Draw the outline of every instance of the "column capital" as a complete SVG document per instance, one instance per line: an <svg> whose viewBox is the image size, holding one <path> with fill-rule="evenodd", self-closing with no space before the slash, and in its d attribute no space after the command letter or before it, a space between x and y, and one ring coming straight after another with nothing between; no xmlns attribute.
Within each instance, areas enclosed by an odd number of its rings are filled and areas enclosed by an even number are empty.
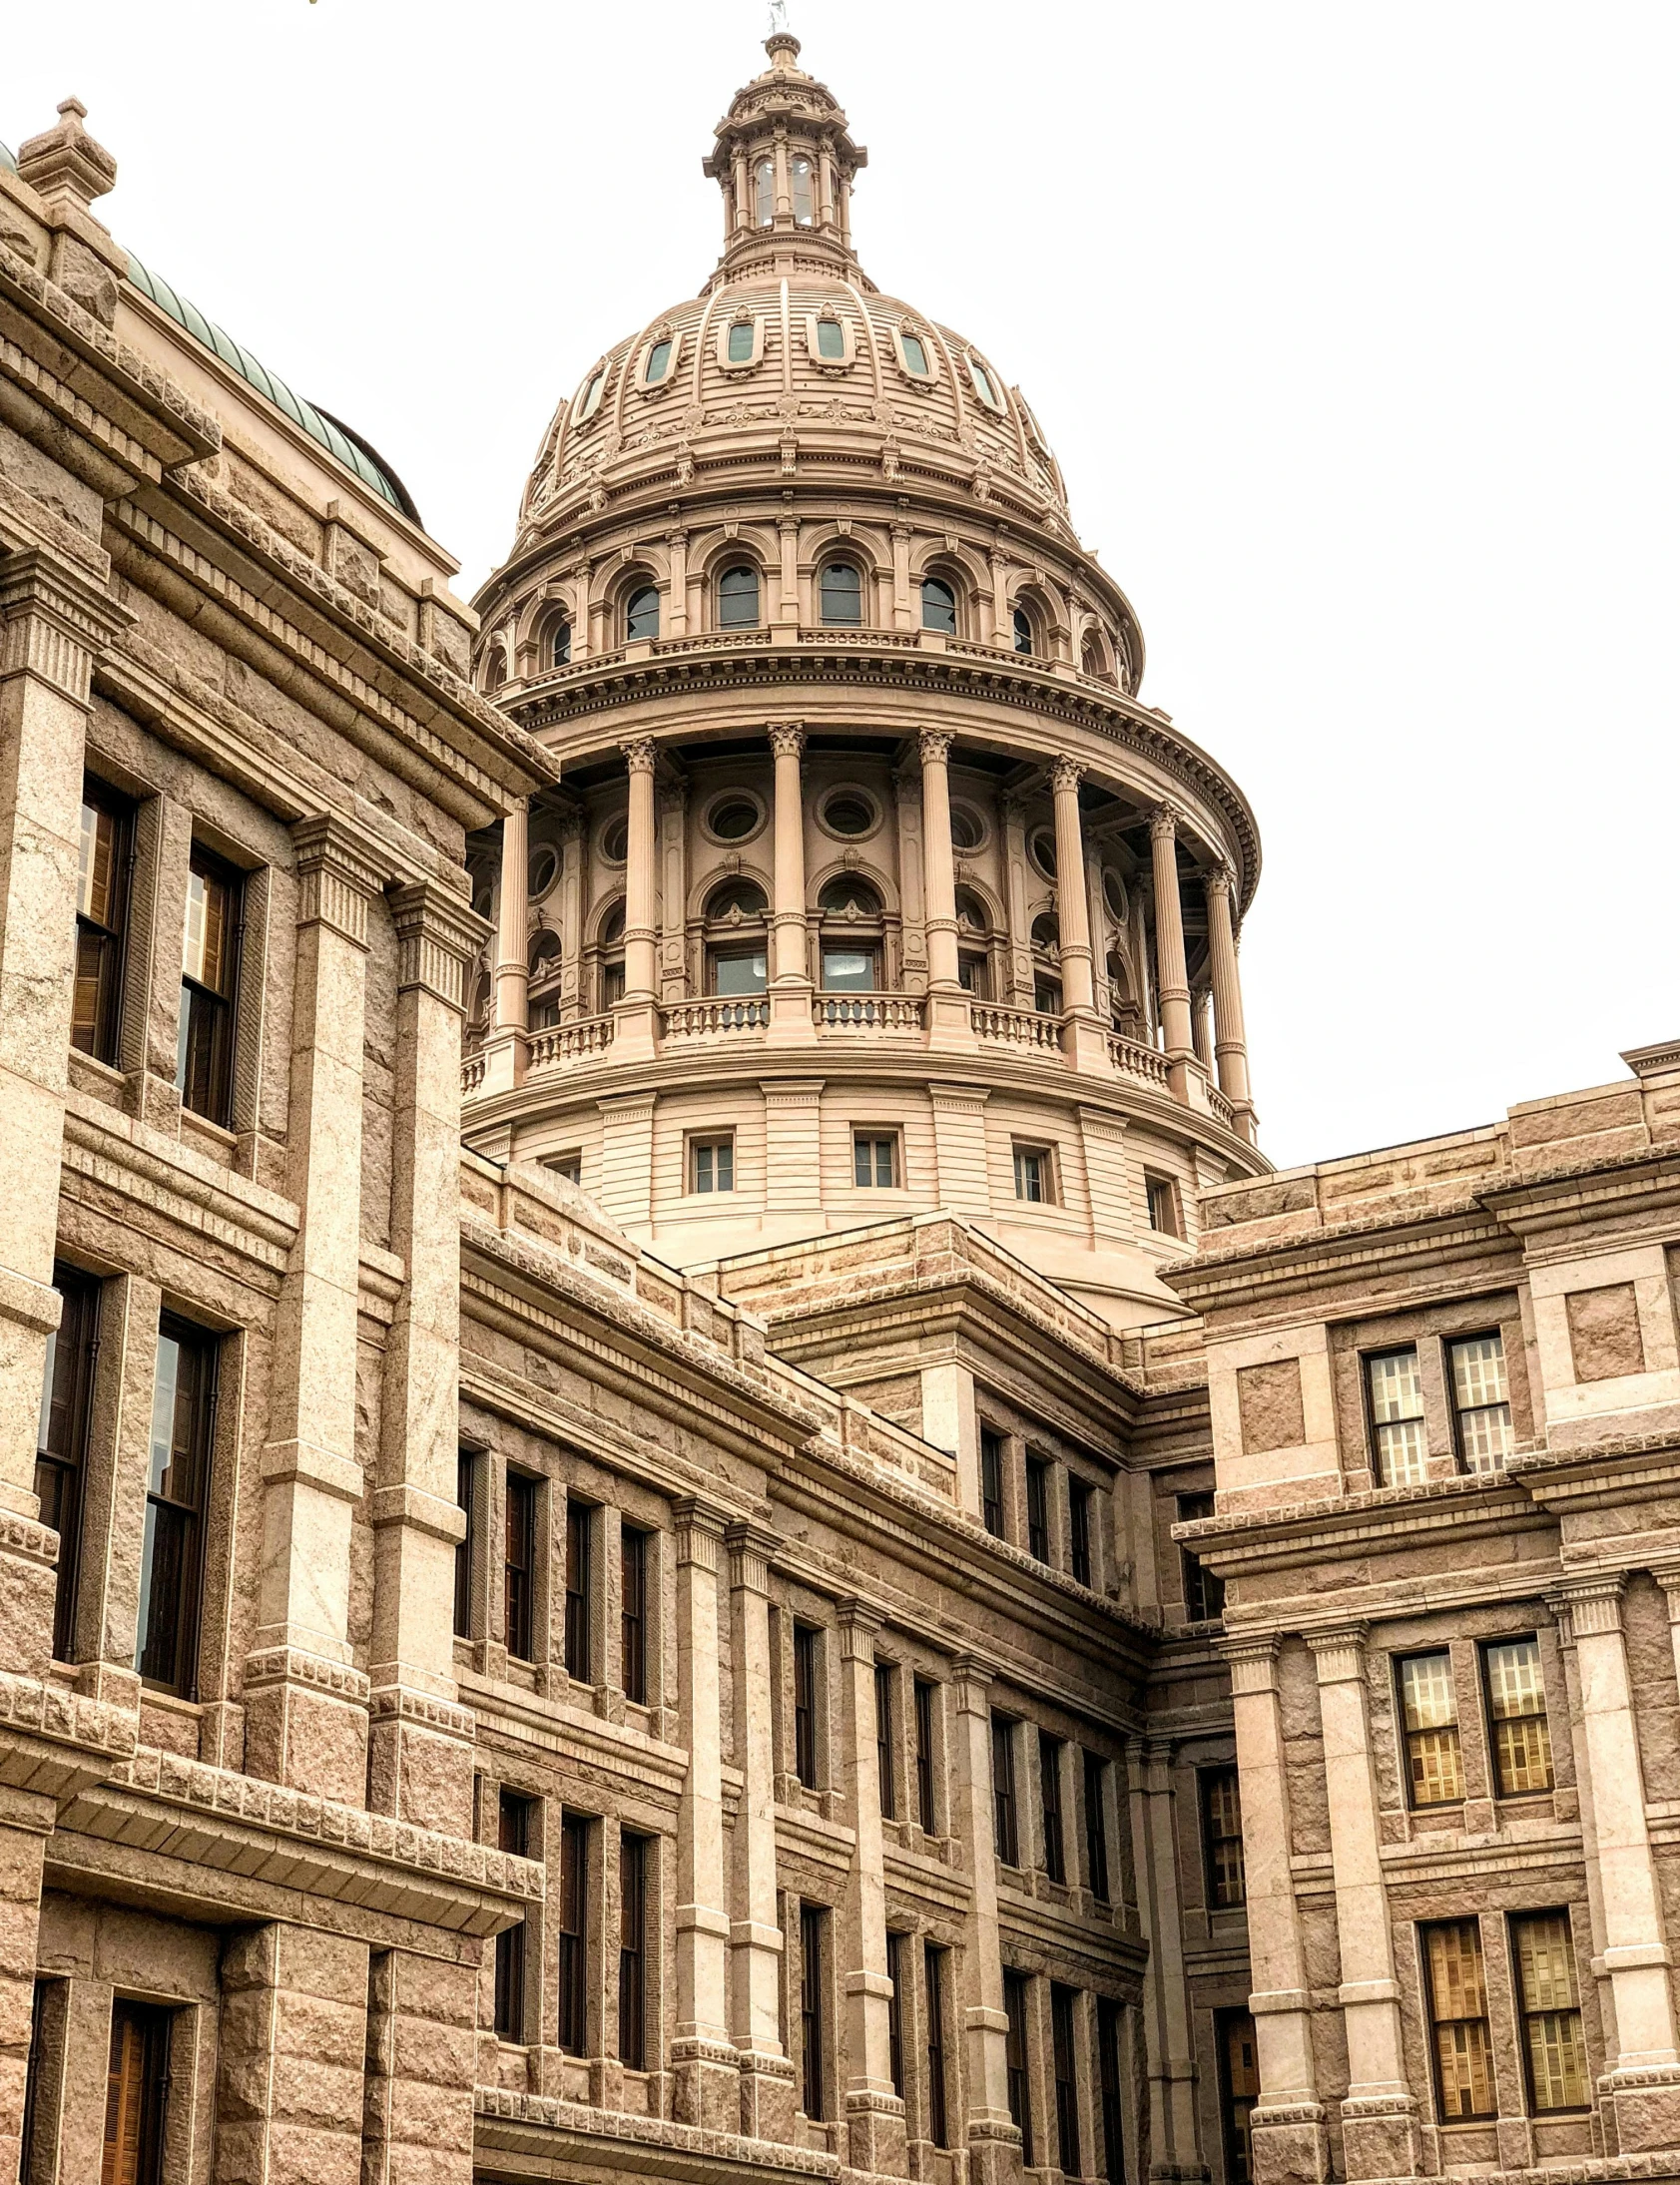
<svg viewBox="0 0 1680 2185"><path fill-rule="evenodd" d="M291 828L299 884L298 927L324 924L361 949L367 946L367 905L382 890L385 874L369 855L365 840L334 814L312 815L295 822Z"/></svg>
<svg viewBox="0 0 1680 2185"><path fill-rule="evenodd" d="M1680 1560L1665 1562L1655 1562L1650 1567L1650 1575L1664 1590L1667 1596L1671 1622L1680 1623Z"/></svg>
<svg viewBox="0 0 1680 2185"><path fill-rule="evenodd" d="M874 1658L873 1636L883 1627L885 1619L878 1609L852 1596L838 1603L837 1620L840 1634L840 1655L842 1660L872 1663Z"/></svg>
<svg viewBox="0 0 1680 2185"><path fill-rule="evenodd" d="M657 756L657 746L652 738L640 738L623 743L620 748L631 774L653 774Z"/></svg>
<svg viewBox="0 0 1680 2185"><path fill-rule="evenodd" d="M1173 839L1187 817L1181 808L1169 800L1164 800L1150 810L1149 823L1152 842L1164 838Z"/></svg>
<svg viewBox="0 0 1680 2185"><path fill-rule="evenodd" d="M1050 776L1053 791L1057 794L1077 793L1085 771L1080 764L1064 756L1056 759L1051 765Z"/></svg>
<svg viewBox="0 0 1680 2185"><path fill-rule="evenodd" d="M749 1520L729 1524L724 1536L729 1550L731 1591L746 1591L768 1596L772 1560L782 1545L781 1536L772 1529Z"/></svg>
<svg viewBox="0 0 1680 2185"><path fill-rule="evenodd" d="M394 890L390 899L398 946L398 991L426 990L453 1009L464 1012L465 975L491 933L490 925L473 911L465 897L434 879L411 882Z"/></svg>
<svg viewBox="0 0 1680 2185"><path fill-rule="evenodd" d="M1234 885L1234 873L1229 863L1221 858L1202 868L1200 875L1205 893L1211 896L1218 895L1229 899Z"/></svg>
<svg viewBox="0 0 1680 2185"><path fill-rule="evenodd" d="M1548 1603L1567 1617L1571 1638L1617 1634L1622 1630L1622 1599L1627 1577L1626 1570L1601 1570L1571 1578L1566 1575L1546 1596Z"/></svg>
<svg viewBox="0 0 1680 2185"><path fill-rule="evenodd" d="M948 732L929 729L919 731L918 746L920 760L924 767L931 764L944 765L948 763L948 756L954 737Z"/></svg>
<svg viewBox="0 0 1680 2185"><path fill-rule="evenodd" d="M956 1704L959 1712L974 1714L989 1714L988 1695L995 1673L991 1665L972 1653L964 1652L953 1657L950 1666Z"/></svg>
<svg viewBox="0 0 1680 2185"><path fill-rule="evenodd" d="M806 744L806 729L802 722L768 724L767 733L773 754L776 759L791 757L797 760L802 757Z"/></svg>
<svg viewBox="0 0 1680 2185"><path fill-rule="evenodd" d="M693 1564L715 1573L719 1566L719 1550L727 1524L727 1513L697 1497L682 1497L672 1504L676 1528L676 1558L679 1565Z"/></svg>
<svg viewBox="0 0 1680 2185"><path fill-rule="evenodd" d="M0 560L0 681L22 674L32 674L81 707L89 704L94 661L136 618L108 594L93 574L40 548L24 548Z"/></svg>
<svg viewBox="0 0 1680 2185"><path fill-rule="evenodd" d="M1323 1629L1306 1631L1303 1636L1315 1656L1319 1683L1323 1685L1364 1680L1364 1650L1370 1627L1366 1621L1356 1620Z"/></svg>
<svg viewBox="0 0 1680 2185"><path fill-rule="evenodd" d="M1278 1687L1278 1662L1283 1634L1275 1631L1252 1635L1230 1635L1213 1640L1214 1648L1229 1664L1234 1697L1276 1691Z"/></svg>

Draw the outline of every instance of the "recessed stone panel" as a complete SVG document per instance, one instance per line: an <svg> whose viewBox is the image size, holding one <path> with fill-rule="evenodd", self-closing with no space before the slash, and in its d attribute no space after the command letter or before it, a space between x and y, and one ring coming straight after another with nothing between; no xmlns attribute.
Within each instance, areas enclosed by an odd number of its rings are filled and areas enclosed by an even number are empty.
<svg viewBox="0 0 1680 2185"><path fill-rule="evenodd" d="M1293 1358L1239 1368L1237 1376L1243 1449L1247 1454L1300 1445L1306 1438L1300 1360Z"/></svg>
<svg viewBox="0 0 1680 2185"><path fill-rule="evenodd" d="M1565 1301L1575 1378L1582 1383L1644 1372L1646 1364L1633 1285L1619 1284L1569 1294Z"/></svg>

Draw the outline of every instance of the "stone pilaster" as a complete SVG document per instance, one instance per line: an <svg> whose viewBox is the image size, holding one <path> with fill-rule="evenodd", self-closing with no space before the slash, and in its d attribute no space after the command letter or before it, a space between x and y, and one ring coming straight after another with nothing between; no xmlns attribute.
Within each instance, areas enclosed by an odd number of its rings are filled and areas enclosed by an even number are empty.
<svg viewBox="0 0 1680 2185"><path fill-rule="evenodd" d="M972 1884L961 1952L959 2029L965 2050L967 2107L965 2133L971 2185L1007 2185L1020 2171L1021 2138L1008 2107L1007 2032L999 1942L991 1765L990 1668L967 1654L952 1661L954 1735L950 1776L951 1829Z"/></svg>
<svg viewBox="0 0 1680 2185"><path fill-rule="evenodd" d="M919 740L924 836L925 926L928 967L927 1034L929 1045L947 1049L970 1049L973 1044L969 999L959 984L953 848L951 838L948 765L952 736L942 731L922 730Z"/></svg>
<svg viewBox="0 0 1680 2185"><path fill-rule="evenodd" d="M523 1082L527 1062L529 1014L528 903L528 804L521 799L502 817L500 878L493 962L494 1018L490 1035L484 1043L485 1071L481 1093L506 1091Z"/></svg>
<svg viewBox="0 0 1680 2185"><path fill-rule="evenodd" d="M460 1239L458 1177L461 1030L466 973L485 933L461 896L423 881L398 889L391 900L398 945L398 990L395 1034L391 1249L404 1261L406 1278L386 1341L377 1478L370 1509L374 1539L369 1802L400 1819L462 1837L471 1833L472 1716L457 1705L453 1663L454 1557L466 1521L457 1503Z"/></svg>
<svg viewBox="0 0 1680 2185"><path fill-rule="evenodd" d="M372 1955L368 1983L360 2185L471 2185L473 2174L473 2089L476 2048L477 1964L388 1949Z"/></svg>
<svg viewBox="0 0 1680 2185"><path fill-rule="evenodd" d="M676 2030L670 2052L677 2120L715 2130L739 2129L740 2087L736 2050L729 2033L726 1970L730 1922L725 1903L719 1653L718 1574L724 1527L722 1514L693 1497L676 1503L678 1711L688 1762L678 1814L678 1885L675 1923L678 2001Z"/></svg>
<svg viewBox="0 0 1680 2185"><path fill-rule="evenodd" d="M369 1951L367 1942L314 1929L277 1922L246 1930L230 1940L222 1956L223 1999L217 2100L215 2185L362 2185L362 2169Z"/></svg>
<svg viewBox="0 0 1680 2185"><path fill-rule="evenodd" d="M1053 793L1057 867L1056 897L1064 1012L1068 1020L1064 1036L1068 1058L1082 1071L1106 1074L1110 1071L1106 1027L1096 1015L1093 955L1084 844L1079 805L1080 767L1062 757L1053 763L1050 772Z"/></svg>
<svg viewBox="0 0 1680 2185"><path fill-rule="evenodd" d="M359 839L335 817L297 822L299 908L293 1020L288 1182L301 1219L278 1312L269 1434L262 1456L264 1544L256 1646L246 1665L247 1767L254 1774L358 1806L365 1798L368 1679L353 1665L348 1626L351 1517L365 1485L356 1445L357 1304L360 1255L362 1076L368 905L381 880Z"/></svg>
<svg viewBox="0 0 1680 2185"><path fill-rule="evenodd" d="M786 2143L794 2138L797 2073L781 2041L780 2012L783 1937L778 1918L775 1802L776 1762L769 1621L770 1565L779 1537L764 1527L742 1522L729 1528L735 1752L743 1783L733 1831L730 1906L732 2032L741 2060L741 2129L750 2136Z"/></svg>
<svg viewBox="0 0 1680 2185"><path fill-rule="evenodd" d="M1408 2091L1388 1900L1382 1873L1379 1810L1369 1722L1364 1643L1366 1626L1357 1624L1308 1634L1318 1673L1342 1978L1340 1989L1349 2060L1349 2092L1342 2105L1346 2174L1352 2179L1418 2175L1421 2154L1416 2098Z"/></svg>
<svg viewBox="0 0 1680 2185"><path fill-rule="evenodd" d="M655 795L656 746L651 739L639 738L623 746L628 769L625 945L625 993L618 1010L615 1045L626 1058L653 1052L656 1037L657 955L657 860Z"/></svg>
<svg viewBox="0 0 1680 2185"><path fill-rule="evenodd" d="M1206 2177L1207 2169L1201 2155L1195 2097L1195 2059L1188 2010L1171 1774L1172 1747L1153 1741L1133 1743L1128 1752L1128 1784L1135 1852L1139 1915L1150 1958L1142 1994L1151 2105L1151 2175L1178 2179Z"/></svg>
<svg viewBox="0 0 1680 2185"><path fill-rule="evenodd" d="M853 1851L840 1923L840 1973L845 2017L846 2072L841 2091L849 2167L869 2173L900 2176L906 2171L904 2102L892 2089L888 2018L892 1984L887 1974L884 1872L876 1736L873 1641L882 1619L861 1601L851 1600L840 1604L839 1759L844 1812L853 1830Z"/></svg>
<svg viewBox="0 0 1680 2185"><path fill-rule="evenodd" d="M1329 2141L1317 2088L1303 1931L1292 1879L1292 1827L1279 1694L1277 1633L1219 1643L1230 1668L1242 1799L1249 1945L1261 2095L1251 2120L1256 2185L1323 2185L1330 2172Z"/></svg>

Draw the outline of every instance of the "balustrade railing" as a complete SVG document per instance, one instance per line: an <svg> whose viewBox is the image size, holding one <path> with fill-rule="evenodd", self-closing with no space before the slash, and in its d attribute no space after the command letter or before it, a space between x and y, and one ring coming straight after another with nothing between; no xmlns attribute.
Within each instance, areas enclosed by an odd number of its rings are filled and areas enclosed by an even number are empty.
<svg viewBox="0 0 1680 2185"><path fill-rule="evenodd" d="M1137 1078L1161 1090L1169 1088L1169 1071L1166 1057L1158 1050L1145 1046L1118 1033L1108 1034L1108 1048L1111 1061L1117 1071Z"/></svg>
<svg viewBox="0 0 1680 2185"><path fill-rule="evenodd" d="M982 1043L1003 1045L1059 1053L1061 1048L1061 1026L1059 1017L1036 1011L1028 1011L992 1003L973 1002L970 1006L970 1020L974 1034Z"/></svg>
<svg viewBox="0 0 1680 2185"><path fill-rule="evenodd" d="M528 1036L526 1069L529 1074L604 1053L614 1040L615 1018L609 1013L544 1028Z"/></svg>
<svg viewBox="0 0 1680 2185"><path fill-rule="evenodd" d="M666 1005L662 1011L664 1037L669 1040L711 1038L762 1029L769 1023L770 1003L765 997L712 997L704 999Z"/></svg>
<svg viewBox="0 0 1680 2185"><path fill-rule="evenodd" d="M839 1029L883 1032L920 1032L923 1021L923 1003L920 997L895 994L865 993L820 993L813 1000L813 1022L819 1030Z"/></svg>
<svg viewBox="0 0 1680 2185"><path fill-rule="evenodd" d="M487 1069L487 1058L481 1052L464 1058L461 1068L461 1094L463 1099L471 1097L482 1085Z"/></svg>

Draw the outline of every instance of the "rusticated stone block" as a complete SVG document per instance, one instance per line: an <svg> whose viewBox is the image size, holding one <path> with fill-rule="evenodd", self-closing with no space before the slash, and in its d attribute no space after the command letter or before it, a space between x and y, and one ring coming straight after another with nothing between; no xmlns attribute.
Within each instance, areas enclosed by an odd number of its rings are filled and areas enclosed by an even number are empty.
<svg viewBox="0 0 1680 2185"><path fill-rule="evenodd" d="M1589 1382L1642 1372L1646 1366L1634 1287L1630 1284L1617 1284L1568 1294L1565 1305L1576 1381Z"/></svg>
<svg viewBox="0 0 1680 2185"><path fill-rule="evenodd" d="M1257 1453L1296 1446L1306 1439L1300 1362L1294 1358L1241 1367L1236 1374L1244 1453Z"/></svg>

